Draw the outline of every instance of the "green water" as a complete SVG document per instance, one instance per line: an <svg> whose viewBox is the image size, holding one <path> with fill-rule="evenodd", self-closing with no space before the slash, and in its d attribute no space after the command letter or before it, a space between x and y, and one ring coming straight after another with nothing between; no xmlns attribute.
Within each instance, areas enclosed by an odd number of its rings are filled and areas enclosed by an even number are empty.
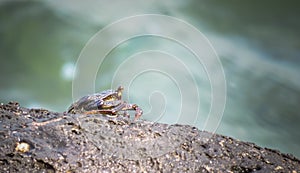
<svg viewBox="0 0 300 173"><path fill-rule="evenodd" d="M5 103L12 100L20 102L22 106L31 107L42 107L55 111L64 111L72 101L72 88L73 72L78 58L83 47L92 36L105 26L121 18L137 14L150 13L164 14L179 18L193 25L203 32L211 42L219 56L223 65L226 77L227 87L227 102L223 118L217 132L226 135L243 140L254 142L262 146L274 148L300 157L299 147L300 143L300 116L299 112L300 96L300 42L299 38L300 26L298 5L297 1L188 1L177 4L168 0L163 3L154 2L143 4L136 2L127 3L123 2L110 3L97 1L85 3L65 1L58 2L54 1L30 1L26 2L14 1L1 1L0 6L0 77L1 81L0 90L0 102ZM174 51L187 58L189 56L183 49L167 40L161 40L157 38L145 37L131 40L121 45L110 53L98 73L95 84L98 91L109 88L113 73L126 58L136 52L159 47L164 50ZM159 106L164 104L160 95L154 95L149 102L148 95L152 93L151 88L163 89L166 98L171 97L167 101L165 106L170 115L179 111L180 104L175 100L180 95L177 91L171 92L166 86L173 84L168 79L153 73L149 73L142 78L137 78L133 84L135 92L125 93L125 96L131 95L131 100L137 103L147 112L151 111L151 106ZM208 113L209 91L206 78L202 76L196 76L197 83L200 87L204 105L200 108L204 113ZM176 119L161 118L162 122L176 123ZM144 119L153 120L147 113ZM188 62L187 66L194 69L193 64ZM178 76L183 75L178 71ZM191 101L190 105L196 105Z"/></svg>

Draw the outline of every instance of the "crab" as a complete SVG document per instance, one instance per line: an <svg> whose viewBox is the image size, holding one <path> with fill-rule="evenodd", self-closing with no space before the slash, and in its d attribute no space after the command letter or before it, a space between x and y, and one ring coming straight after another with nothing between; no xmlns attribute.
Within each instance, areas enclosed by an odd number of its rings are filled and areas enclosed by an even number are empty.
<svg viewBox="0 0 300 173"><path fill-rule="evenodd" d="M103 114L113 116L118 116L119 112L123 112L125 116L129 116L129 115L126 110L134 110L135 112L135 116L134 120L136 120L140 118L143 112L136 104L130 104L122 100L121 101L123 88L124 87L120 86L115 90L108 90L97 93L90 95L85 96L81 98L75 102L68 108L67 112L70 113L75 114L79 113L84 114Z"/></svg>

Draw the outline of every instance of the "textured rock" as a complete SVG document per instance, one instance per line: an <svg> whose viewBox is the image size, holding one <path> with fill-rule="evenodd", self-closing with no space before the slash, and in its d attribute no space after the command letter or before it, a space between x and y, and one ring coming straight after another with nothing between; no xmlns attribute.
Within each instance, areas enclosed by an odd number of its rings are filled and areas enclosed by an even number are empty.
<svg viewBox="0 0 300 173"><path fill-rule="evenodd" d="M51 112L43 109L29 109L21 107L15 102L0 106L0 157L0 172L118 172L239 172L300 172L300 161L291 155L287 155L274 150L261 148L252 143L243 142L227 137L198 130L197 128L185 125L171 125L155 123L142 120L135 121L122 117L112 118L101 115L77 115Z"/></svg>

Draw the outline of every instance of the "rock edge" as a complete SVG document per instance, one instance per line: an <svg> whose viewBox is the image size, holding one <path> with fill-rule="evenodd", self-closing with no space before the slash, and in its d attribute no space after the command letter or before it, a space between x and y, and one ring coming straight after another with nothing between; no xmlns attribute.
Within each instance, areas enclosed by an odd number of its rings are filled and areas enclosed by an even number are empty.
<svg viewBox="0 0 300 173"><path fill-rule="evenodd" d="M260 147L252 143L244 142L228 137L199 130L197 128L186 125L170 125L150 122L142 120L135 121L122 117L112 118L101 115L78 115L52 112L44 109L30 109L22 107L17 103L0 104L0 150L0 172L290 172L295 173L300 171L300 160L291 155L281 153L278 151Z"/></svg>

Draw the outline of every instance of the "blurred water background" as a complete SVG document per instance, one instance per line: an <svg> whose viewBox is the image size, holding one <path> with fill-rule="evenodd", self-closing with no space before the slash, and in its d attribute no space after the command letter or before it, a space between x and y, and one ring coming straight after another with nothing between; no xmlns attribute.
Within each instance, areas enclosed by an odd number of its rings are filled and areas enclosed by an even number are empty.
<svg viewBox="0 0 300 173"><path fill-rule="evenodd" d="M177 2L173 1L102 1L58 1L54 0L38 1L2 1L0 3L0 102L5 103L12 100L19 101L23 107L41 107L60 112L65 111L68 105L72 103L72 82L74 69L81 50L90 38L103 27L121 18L139 14L151 13L169 15L184 20L196 27L207 36L220 58L225 72L227 84L227 100L225 112L217 133L252 142L262 146L280 150L286 153L291 153L300 158L300 132L300 42L299 1L260 0L242 1L237 0L225 1L212 0L208 1L190 0ZM179 57L190 56L168 40L146 37L131 40L119 46L116 50L112 51L97 75L95 87L100 91L110 87L109 81L118 65L125 60L121 58L127 57L139 51L158 47L163 50L177 51ZM169 80L150 73L141 78L137 78L133 85L136 89L128 93L133 100L144 108L145 112L149 112L148 97L143 100L143 93L150 93L149 88L158 87L152 83L164 85ZM203 111L209 111L204 107L209 107L209 89L206 85L207 79L198 76L197 83L205 83L199 88L204 100ZM173 113L178 112L179 103L170 98L164 106ZM162 106L163 102L151 100L152 106ZM164 119L163 122L172 123L177 121L172 119ZM173 92L172 98L180 97L180 93ZM145 119L152 120L147 115ZM193 64L186 64L192 68ZM166 97L170 94L165 92Z"/></svg>

